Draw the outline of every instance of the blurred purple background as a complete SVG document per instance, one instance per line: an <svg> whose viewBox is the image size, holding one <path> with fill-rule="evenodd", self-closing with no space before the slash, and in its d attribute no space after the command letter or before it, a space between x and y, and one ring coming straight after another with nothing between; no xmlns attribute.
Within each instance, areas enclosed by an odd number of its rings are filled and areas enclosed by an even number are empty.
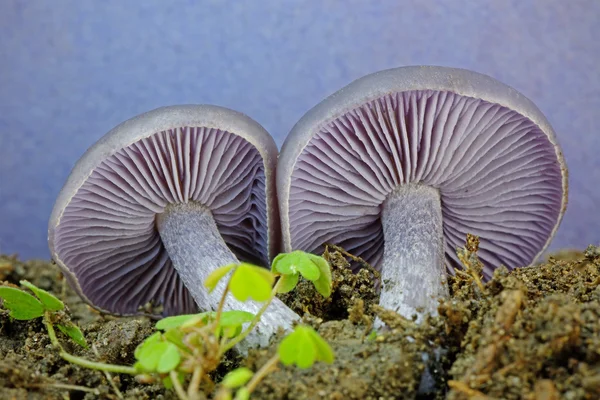
<svg viewBox="0 0 600 400"><path fill-rule="evenodd" d="M516 88L534 101L554 126L570 169L570 204L552 248L582 246L600 241L600 121L600 0L430 1L418 0L374 1L303 1L281 0L241 1L1 0L0 5L0 253L19 253L22 258L47 257L47 221L56 197L74 163L90 145L117 124L137 114L165 105L187 103L214 103L244 112L262 124L275 138L279 147L296 121L323 98L357 78L379 70L404 65L432 64L467 68L490 75Z"/></svg>

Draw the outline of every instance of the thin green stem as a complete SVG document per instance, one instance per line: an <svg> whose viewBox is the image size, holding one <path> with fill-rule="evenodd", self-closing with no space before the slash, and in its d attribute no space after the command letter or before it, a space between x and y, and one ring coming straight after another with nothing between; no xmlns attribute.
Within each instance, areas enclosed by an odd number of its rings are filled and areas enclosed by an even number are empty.
<svg viewBox="0 0 600 400"><path fill-rule="evenodd" d="M228 339L227 335L223 335L220 340L219 343L219 348L223 348L226 344Z"/></svg>
<svg viewBox="0 0 600 400"><path fill-rule="evenodd" d="M195 367L189 384L187 393L189 398L192 399L196 398L198 393L203 373L203 368L199 365Z"/></svg>
<svg viewBox="0 0 600 400"><path fill-rule="evenodd" d="M176 393L181 400L188 400L188 396L186 395L185 391L182 386L180 381L179 381L177 373L173 370L169 372L169 373L172 383Z"/></svg>
<svg viewBox="0 0 600 400"><path fill-rule="evenodd" d="M263 305L250 324L241 334L237 336L220 349L219 358L220 358L229 350L246 338L249 334L256 326L259 322L262 316L275 297L278 292L279 286L283 279L279 279L272 289L271 294L269 298Z"/></svg>
<svg viewBox="0 0 600 400"><path fill-rule="evenodd" d="M86 368L102 371L134 375L138 375L138 371L132 367L110 364L95 362L76 356L70 354L66 352L58 340L52 323L50 314L47 310L44 315L43 322L47 329L49 338L50 338L52 344L59 349L60 356L65 360L69 362Z"/></svg>
<svg viewBox="0 0 600 400"><path fill-rule="evenodd" d="M63 350L60 353L61 357L65 360L83 367L96 370L103 371L133 375L140 374L136 369L132 367L110 364L96 362L90 361L86 359L72 355Z"/></svg>
<svg viewBox="0 0 600 400"><path fill-rule="evenodd" d="M60 389L80 391L94 394L98 396L101 394L100 390L93 388L86 387L77 385L73 385L60 383L44 383L40 384L30 384L25 387L32 388L45 388L50 387Z"/></svg>
<svg viewBox="0 0 600 400"><path fill-rule="evenodd" d="M277 353L267 361L253 376L251 380L247 383L246 387L251 394L254 391L257 385L261 382L263 378L275 368L278 363L280 359Z"/></svg>
<svg viewBox="0 0 600 400"><path fill-rule="evenodd" d="M44 325L45 325L48 332L48 335L50 339L52 344L60 350L61 352L64 351L62 346L58 340L56 336L56 334L52 324L50 314L47 310L44 314L43 321Z"/></svg>
<svg viewBox="0 0 600 400"><path fill-rule="evenodd" d="M216 312L216 314L215 318L213 322L215 327L214 335L218 337L218 335L219 323L222 315L223 309L227 294L229 291L230 283L233 276L237 267L235 268L234 268L232 272L231 272L224 290L219 302Z"/></svg>

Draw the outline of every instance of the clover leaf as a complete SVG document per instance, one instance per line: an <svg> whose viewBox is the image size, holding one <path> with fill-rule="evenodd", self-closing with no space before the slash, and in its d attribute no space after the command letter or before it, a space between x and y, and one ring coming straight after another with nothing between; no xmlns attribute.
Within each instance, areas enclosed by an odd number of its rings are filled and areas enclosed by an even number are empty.
<svg viewBox="0 0 600 400"><path fill-rule="evenodd" d="M233 269L238 265L234 263L221 267L220 267L211 272L203 284L209 289L209 293L213 291L216 287L219 281L225 276Z"/></svg>
<svg viewBox="0 0 600 400"><path fill-rule="evenodd" d="M50 311L59 311L64 309L64 303L56 297L50 293L44 290L39 288L31 283L25 280L21 280L20 283L22 286L26 287L32 291L36 295L43 305L45 310Z"/></svg>
<svg viewBox="0 0 600 400"><path fill-rule="evenodd" d="M9 315L18 320L29 320L41 317L44 313L44 307L42 303L32 295L19 289L5 286L0 286L0 297L4 300L3 304L5 309L10 311Z"/></svg>
<svg viewBox="0 0 600 400"><path fill-rule="evenodd" d="M294 289L298 281L299 275L312 282L319 293L325 297L329 297L331 293L331 288L332 280L330 267L327 261L322 257L301 251L297 250L290 253L279 254L274 260L272 266L272 272L281 274L282 281L279 285L279 293L285 293Z"/></svg>
<svg viewBox="0 0 600 400"><path fill-rule="evenodd" d="M244 302L251 298L256 301L261 302L267 301L271 296L272 287L275 276L267 270L261 267L246 263L240 263L233 273L230 283L229 288L234 297L238 300Z"/></svg>
<svg viewBox="0 0 600 400"><path fill-rule="evenodd" d="M298 325L293 332L283 339L279 346L278 351L281 362L285 365L295 364L300 368L309 368L317 361L322 361L328 363L332 363L334 358L333 351L327 342L312 328L308 326Z"/></svg>
<svg viewBox="0 0 600 400"><path fill-rule="evenodd" d="M176 368L179 364L181 360L181 356L178 347L174 344L168 341L164 341L159 331L146 339L136 350L134 355L138 361L135 366L138 370L150 372L166 373Z"/></svg>

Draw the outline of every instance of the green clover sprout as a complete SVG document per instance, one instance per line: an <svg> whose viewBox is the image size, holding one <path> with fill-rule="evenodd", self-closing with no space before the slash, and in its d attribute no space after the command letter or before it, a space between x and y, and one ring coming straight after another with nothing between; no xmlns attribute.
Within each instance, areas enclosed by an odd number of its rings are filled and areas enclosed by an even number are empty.
<svg viewBox="0 0 600 400"><path fill-rule="evenodd" d="M272 266L272 272L281 274L282 283L278 293L285 293L294 289L298 281L300 275L313 283L316 289L322 296L327 297L331 296L331 289L332 279L330 266L326 260L322 257L301 251L292 251L294 252L281 254L275 257Z"/></svg>
<svg viewBox="0 0 600 400"><path fill-rule="evenodd" d="M3 298L4 306L9 312L9 316L18 320L30 320L45 316L45 323L48 323L53 313L61 311L65 308L64 303L52 294L40 288L25 280L23 280L19 283L33 292L35 296L16 288L5 286L0 286L0 298ZM62 323L56 323L57 328L75 342L85 348L87 348L87 344L84 336L79 327L70 321Z"/></svg>
<svg viewBox="0 0 600 400"><path fill-rule="evenodd" d="M312 328L308 326L298 325L294 331L283 339L278 349L278 353L282 363L286 365L296 364L300 368L305 369L311 367L317 361L321 361L327 363L332 363L334 358L333 351L327 342Z"/></svg>
<svg viewBox="0 0 600 400"><path fill-rule="evenodd" d="M275 276L264 268L247 263L241 263L239 264L231 264L217 269L211 273L204 283L211 293L216 287L219 281L227 275L232 269L233 272L230 278L228 289L237 300L244 302L251 298L256 301L261 302L267 301L270 297Z"/></svg>
<svg viewBox="0 0 600 400"><path fill-rule="evenodd" d="M141 345L136 348L134 355L137 360L134 367L141 372L148 372L167 373L175 369L179 364L181 360L181 356L178 347L173 343L167 340L160 332L156 332L145 340Z"/></svg>

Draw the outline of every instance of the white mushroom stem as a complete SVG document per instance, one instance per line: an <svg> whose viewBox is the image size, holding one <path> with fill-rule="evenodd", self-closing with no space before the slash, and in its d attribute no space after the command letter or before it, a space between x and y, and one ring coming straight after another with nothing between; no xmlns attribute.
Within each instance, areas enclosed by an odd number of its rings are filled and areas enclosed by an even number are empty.
<svg viewBox="0 0 600 400"><path fill-rule="evenodd" d="M186 203L169 205L162 214L157 215L157 229L174 266L186 287L190 292L200 309L205 310L217 308L226 285L226 279L222 279L220 283L210 295L203 283L209 275L215 268L239 262L221 237L211 211L199 204L190 202ZM298 315L276 297L262 316L261 321L254 330L246 339L246 344L244 348L267 345L271 336L281 327L287 330L291 329L293 321L300 319ZM241 310L257 314L263 304L254 301L240 302L229 293L224 304L224 310Z"/></svg>
<svg viewBox="0 0 600 400"><path fill-rule="evenodd" d="M399 187L392 192L383 204L382 220L384 240L384 254L382 266L382 287L380 301L382 307L393 310L408 318L415 314L420 317L424 314L437 314L438 298L448 296L444 259L444 241L440 195L438 189L419 184L407 184Z"/></svg>

